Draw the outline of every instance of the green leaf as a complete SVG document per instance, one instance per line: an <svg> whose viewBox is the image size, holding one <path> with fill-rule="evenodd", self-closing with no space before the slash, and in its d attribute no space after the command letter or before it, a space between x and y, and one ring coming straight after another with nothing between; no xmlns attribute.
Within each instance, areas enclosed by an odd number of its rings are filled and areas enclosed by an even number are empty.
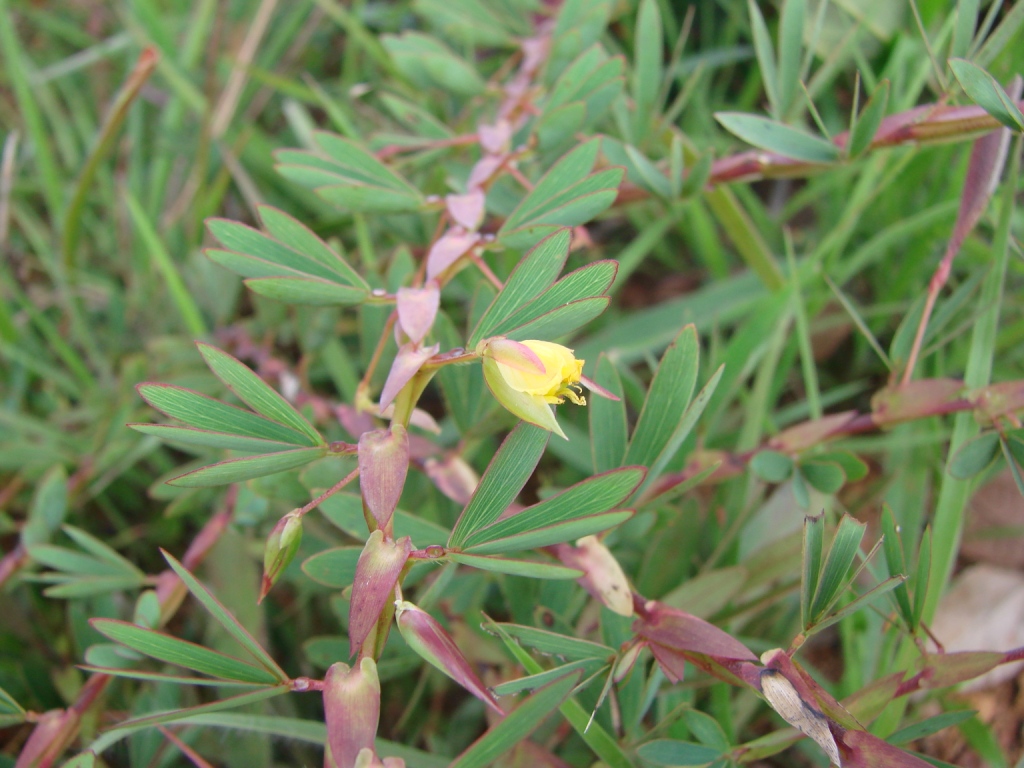
<svg viewBox="0 0 1024 768"><path fill-rule="evenodd" d="M751 460L749 464L751 471L758 477L766 482L773 483L780 483L789 478L793 471L794 461L787 455L777 451L766 449L758 452Z"/></svg>
<svg viewBox="0 0 1024 768"><path fill-rule="evenodd" d="M354 580L356 567L358 560L363 548L359 546L349 546L330 549L311 556L302 563L302 570L309 578L318 583L334 589L343 589L351 586Z"/></svg>
<svg viewBox="0 0 1024 768"><path fill-rule="evenodd" d="M984 432L965 442L951 458L947 467L947 471L950 475L959 480L966 480L975 476L991 465L999 451L1000 437L996 431Z"/></svg>
<svg viewBox="0 0 1024 768"><path fill-rule="evenodd" d="M494 554L531 549L574 540L607 530L623 523L635 513L631 510L622 510L586 516L559 523L548 525L468 547L465 550L474 554Z"/></svg>
<svg viewBox="0 0 1024 768"><path fill-rule="evenodd" d="M571 237L571 229L562 229L534 246L519 263L506 282L503 288L483 314L468 342L468 348L474 348L479 341L498 334L495 330L509 316L539 296L555 282L567 259Z"/></svg>
<svg viewBox="0 0 1024 768"><path fill-rule="evenodd" d="M503 633L515 639L521 644L534 649L543 654L557 657L567 660L601 659L608 661L614 654L615 650L606 645L524 625L501 623L500 627ZM490 625L485 623L484 629L489 631Z"/></svg>
<svg viewBox="0 0 1024 768"><path fill-rule="evenodd" d="M312 306L329 306L361 304L368 296L364 290L317 278L295 277L258 277L245 279L245 285L256 294L285 303Z"/></svg>
<svg viewBox="0 0 1024 768"><path fill-rule="evenodd" d="M264 687L264 683L256 683L233 681L228 681L221 679L205 678L157 673L142 670L114 667L103 667L86 664L77 666L83 671L125 678L180 685L191 685L211 687Z"/></svg>
<svg viewBox="0 0 1024 768"><path fill-rule="evenodd" d="M894 744L904 744L922 739L948 727L954 726L967 720L977 714L976 710L967 709L941 713L905 727L891 734L886 740Z"/></svg>
<svg viewBox="0 0 1024 768"><path fill-rule="evenodd" d="M132 566L127 574L120 568L79 551L52 545L35 545L28 550L33 560L42 565L70 574L96 576L145 577Z"/></svg>
<svg viewBox="0 0 1024 768"><path fill-rule="evenodd" d="M0 686L0 727L9 727L21 723L25 721L25 711L11 695Z"/></svg>
<svg viewBox="0 0 1024 768"><path fill-rule="evenodd" d="M530 578L547 579L578 579L584 575L582 571L555 564L537 561L520 560L463 553L448 553L447 558L451 561L482 570Z"/></svg>
<svg viewBox="0 0 1024 768"><path fill-rule="evenodd" d="M758 4L756 0L748 0L748 8L755 51L758 62L763 85L774 115L778 117L782 116L779 108L778 81L775 54L768 29Z"/></svg>
<svg viewBox="0 0 1024 768"><path fill-rule="evenodd" d="M883 540L883 550L889 577L907 576L909 573L905 559L902 543L892 512L888 505L884 505L881 521ZM894 597L898 611L908 627L914 627L914 616L910 601L907 584L904 579L894 590Z"/></svg>
<svg viewBox="0 0 1024 768"><path fill-rule="evenodd" d="M161 550L165 559L191 593L234 640L253 656L276 681L280 682L288 680L288 676L258 642L212 593L207 587L200 582L175 558L166 551Z"/></svg>
<svg viewBox="0 0 1024 768"><path fill-rule="evenodd" d="M142 628L126 622L108 619L93 619L90 623L101 634L146 656L190 669L217 678L257 684L273 685L280 681L275 676L266 670L210 649L151 630Z"/></svg>
<svg viewBox="0 0 1024 768"><path fill-rule="evenodd" d="M968 53L975 34L979 5L979 0L958 0L957 4L953 38L950 51L952 57L963 57Z"/></svg>
<svg viewBox="0 0 1024 768"><path fill-rule="evenodd" d="M869 469L867 464L853 453L843 450L836 450L817 454L813 457L813 461L827 462L838 465L844 473L847 482L858 482L867 476Z"/></svg>
<svg viewBox="0 0 1024 768"><path fill-rule="evenodd" d="M478 547L487 543L610 510L627 499L644 478L645 470L640 467L625 467L586 479L559 493L510 516L479 529L465 538L465 548L479 551Z"/></svg>
<svg viewBox="0 0 1024 768"><path fill-rule="evenodd" d="M21 532L21 545L29 550L35 545L49 541L50 537L61 525L67 512L68 502L68 480L66 472L62 465L58 464L48 470L36 485L26 522Z"/></svg>
<svg viewBox="0 0 1024 768"><path fill-rule="evenodd" d="M76 574L72 575L51 572L29 579L35 581L55 584L43 590L43 594L47 597L57 599L75 599L108 594L119 591L139 588L144 585L146 579L137 577L120 575L94 576Z"/></svg>
<svg viewBox="0 0 1024 768"><path fill-rule="evenodd" d="M609 297L595 297L572 302L531 320L518 328L511 330L506 334L510 339L519 340L556 338L571 334L602 314L611 302Z"/></svg>
<svg viewBox="0 0 1024 768"><path fill-rule="evenodd" d="M806 12L806 0L785 0L780 14L778 55L777 90L778 102L777 109L780 117L789 113L796 95L799 91L803 45L804 19Z"/></svg>
<svg viewBox="0 0 1024 768"><path fill-rule="evenodd" d="M90 751L86 751L77 755L63 764L61 768L93 768L96 760L96 754Z"/></svg>
<svg viewBox="0 0 1024 768"><path fill-rule="evenodd" d="M505 754L516 744L525 739L566 699L581 677L581 671L568 675L534 694L491 728L450 764L454 768L484 768L491 765L501 756Z"/></svg>
<svg viewBox="0 0 1024 768"><path fill-rule="evenodd" d="M215 375L240 399L257 413L269 419L303 434L315 445L326 445L325 441L315 427L303 416L283 397L254 372L234 357L210 345L200 342L197 346L207 364Z"/></svg>
<svg viewBox="0 0 1024 768"><path fill-rule="evenodd" d="M369 288L349 266L322 241L296 221L279 212L268 213L274 209L263 207L261 211L265 221L273 224L277 232L284 234L289 240L276 239L244 224L224 219L209 219L206 227L228 251L210 250L208 254L212 259L244 277L290 276L315 278L350 287L365 295Z"/></svg>
<svg viewBox="0 0 1024 768"><path fill-rule="evenodd" d="M291 692L291 682L262 688L258 690L241 694L198 706L171 710L130 719L119 723L118 727L105 732L101 738L116 741L122 731L130 731L142 728L199 717L205 715L246 706L277 696ZM99 740L90 746L97 748Z"/></svg>
<svg viewBox="0 0 1024 768"><path fill-rule="evenodd" d="M188 389L172 385L147 383L137 386L139 394L150 405L166 415L177 419L195 428L215 432L232 434L280 443L305 446L316 445L308 436L291 428L237 407L222 402Z"/></svg>
<svg viewBox="0 0 1024 768"><path fill-rule="evenodd" d="M625 462L649 467L653 464L665 448L684 415L694 390L699 364L699 347L695 328L692 324L685 326L663 355L650 387L628 449Z"/></svg>
<svg viewBox="0 0 1024 768"><path fill-rule="evenodd" d="M582 102L576 101L561 106L555 109L545 111L535 123L534 128L537 138L537 148L544 153L554 153L564 149L568 145L573 142L576 136L583 128L587 113L586 105Z"/></svg>
<svg viewBox="0 0 1024 768"><path fill-rule="evenodd" d="M883 80L878 85L864 106L851 131L848 149L848 153L851 158L856 158L862 155L870 146L885 115L890 91L890 84L889 80Z"/></svg>
<svg viewBox="0 0 1024 768"><path fill-rule="evenodd" d="M624 145L624 151L631 166L627 171L633 170L639 178L641 185L654 194L666 200L671 199L673 195L672 183L657 167L652 161L632 145Z"/></svg>
<svg viewBox="0 0 1024 768"><path fill-rule="evenodd" d="M722 750L693 742L665 739L659 739L642 745L637 748L637 754L645 761L656 765L673 766L704 766L721 756Z"/></svg>
<svg viewBox="0 0 1024 768"><path fill-rule="evenodd" d="M1006 127L1018 132L1024 131L1024 117L1018 107L993 77L983 69L964 59L949 59L949 65L968 97Z"/></svg>
<svg viewBox="0 0 1024 768"><path fill-rule="evenodd" d="M758 115L730 112L717 112L714 116L724 128L742 140L758 148L800 161L818 164L829 164L838 161L842 155L839 148L830 141Z"/></svg>
<svg viewBox="0 0 1024 768"><path fill-rule="evenodd" d="M817 633L827 628L858 611L879 597L894 590L904 581L904 577L891 577L873 587L862 595L858 596L827 617L816 622L809 632Z"/></svg>
<svg viewBox="0 0 1024 768"><path fill-rule="evenodd" d="M608 660L591 658L571 662L539 673L501 683L493 687L493 692L497 697L517 694L526 691L533 691L573 672L580 671L585 681L581 686L585 686L587 680L608 666Z"/></svg>
<svg viewBox="0 0 1024 768"><path fill-rule="evenodd" d="M296 444L279 442L222 432L213 432L192 427L156 424L133 423L126 425L137 432L155 436L166 442L240 451L250 453L270 453L294 448Z"/></svg>
<svg viewBox="0 0 1024 768"><path fill-rule="evenodd" d="M267 205L260 205L257 210L264 228L281 243L308 258L321 263L350 285L369 293L370 287L359 273L339 254L306 226L286 213Z"/></svg>
<svg viewBox="0 0 1024 768"><path fill-rule="evenodd" d="M352 212L395 212L420 210L424 201L418 190L355 142L330 133L319 132L313 135L319 154L287 149L277 153L278 169L281 174L305 186L315 188L325 199L342 205Z"/></svg>
<svg viewBox="0 0 1024 768"><path fill-rule="evenodd" d="M363 505L361 497L357 494L343 492L335 494L321 503L318 508L328 520L349 535L356 539L365 540L368 534L363 513ZM447 529L418 515L414 515L401 509L396 509L393 517L394 521L395 537L410 536L415 546L421 548L432 545L445 543L450 533Z"/></svg>
<svg viewBox="0 0 1024 768"><path fill-rule="evenodd" d="M623 74L624 64L622 57L617 56L609 59L599 44L595 44L579 55L557 80L547 101L543 104L541 121L553 116L554 112L560 111L575 103L583 103L585 107L585 119L584 126L591 125L606 114L609 107L622 91L624 82Z"/></svg>
<svg viewBox="0 0 1024 768"><path fill-rule="evenodd" d="M615 261L598 261L571 272L534 299L495 324L490 332L494 335L506 335L515 339L550 338L544 334L528 335L528 329L539 327L538 319L547 324L553 324L568 311L568 305L587 306L591 311L600 303L602 311L609 301L604 295L614 281L617 267ZM554 335L565 335L570 331L566 330ZM585 305L580 302L592 300Z"/></svg>
<svg viewBox="0 0 1024 768"><path fill-rule="evenodd" d="M612 169L591 173L596 163L601 139L595 138L579 146L562 158L543 176L509 216L497 235L513 248L521 241L535 242L558 226L574 226L585 223L608 208L614 202L622 175L622 169Z"/></svg>
<svg viewBox="0 0 1024 768"><path fill-rule="evenodd" d="M843 470L838 464L814 460L803 462L798 469L810 486L824 494L833 494L839 491L844 484L846 479Z"/></svg>
<svg viewBox="0 0 1024 768"><path fill-rule="evenodd" d="M533 472L547 444L549 433L545 430L530 424L521 423L512 431L499 448L480 481L472 497L458 519L448 542L449 548L460 548L472 534L495 521L515 499Z"/></svg>
<svg viewBox="0 0 1024 768"><path fill-rule="evenodd" d="M602 353L598 358L594 381L618 397L618 401L599 396L594 396L588 401L591 451L595 473L600 473L619 467L623 462L628 440L628 423L622 383L617 368L607 355Z"/></svg>
<svg viewBox="0 0 1024 768"><path fill-rule="evenodd" d="M656 0L641 0L636 19L632 89L634 108L634 140L641 143L647 135L651 124L651 118L659 112L658 97L661 87L663 60L663 44L664 36L660 12Z"/></svg>
<svg viewBox="0 0 1024 768"><path fill-rule="evenodd" d="M381 41L401 73L418 89L438 87L463 97L476 96L484 91L486 84L473 66L457 56L446 46L438 40L417 32L404 32L401 36L383 35Z"/></svg>
<svg viewBox="0 0 1024 768"><path fill-rule="evenodd" d="M849 584L849 572L858 552L867 526L849 516L843 516L837 529L822 569L817 591L811 603L810 617L813 621L822 616L840 596Z"/></svg>
<svg viewBox="0 0 1024 768"><path fill-rule="evenodd" d="M184 473L168 480L166 484L182 487L210 487L244 481L299 468L326 455L326 448L303 448L288 451L227 460Z"/></svg>
<svg viewBox="0 0 1024 768"><path fill-rule="evenodd" d="M821 567L824 551L824 514L804 518L802 549L801 612L804 626L809 626L811 622L811 608L813 599L818 590L821 577Z"/></svg>

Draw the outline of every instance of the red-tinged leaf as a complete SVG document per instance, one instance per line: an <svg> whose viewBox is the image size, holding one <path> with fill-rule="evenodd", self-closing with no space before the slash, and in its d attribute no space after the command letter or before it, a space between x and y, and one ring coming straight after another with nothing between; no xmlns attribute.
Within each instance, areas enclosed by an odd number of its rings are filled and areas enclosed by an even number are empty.
<svg viewBox="0 0 1024 768"><path fill-rule="evenodd" d="M432 616L408 601L404 601L398 604L396 617L400 632L410 647L429 663L454 680L500 715L505 715L504 711L490 692L479 679L469 662L448 633Z"/></svg>
<svg viewBox="0 0 1024 768"><path fill-rule="evenodd" d="M74 725L81 717L75 710L50 710L39 717L30 736L23 746L15 764L15 768L34 768L45 765L49 766L58 758L67 745L65 741L66 735L74 732Z"/></svg>
<svg viewBox="0 0 1024 768"><path fill-rule="evenodd" d="M502 153L508 150L512 134L511 126L507 120L500 120L493 125L480 125L477 130L478 139L485 152L492 154Z"/></svg>
<svg viewBox="0 0 1024 768"><path fill-rule="evenodd" d="M475 233L448 230L431 248L427 256L427 280L433 280L450 268L460 258L471 250L480 241L480 236Z"/></svg>
<svg viewBox="0 0 1024 768"><path fill-rule="evenodd" d="M442 459L428 458L425 463L424 471L437 488L446 496L460 505L468 504L479 482L479 477L470 464L457 454L449 454Z"/></svg>
<svg viewBox="0 0 1024 768"><path fill-rule="evenodd" d="M483 191L476 189L462 195L448 195L445 199L447 211L455 223L468 231L474 231L478 229L483 220L485 209L485 195Z"/></svg>
<svg viewBox="0 0 1024 768"><path fill-rule="evenodd" d="M953 379L924 379L910 381L895 387L891 387L881 390L872 397L872 419L876 425L885 427L898 423L943 413L943 407L961 395L963 388L963 382Z"/></svg>
<svg viewBox="0 0 1024 768"><path fill-rule="evenodd" d="M590 391L612 401L620 401L621 398L609 390L599 385L594 381L585 376L581 376L580 381Z"/></svg>
<svg viewBox="0 0 1024 768"><path fill-rule="evenodd" d="M1006 654L1000 652L978 651L965 651L961 652L928 654L923 661L924 673L921 680L921 688L931 689L948 687L981 676L1005 661Z"/></svg>
<svg viewBox="0 0 1024 768"><path fill-rule="evenodd" d="M680 683L684 678L685 668L687 660L685 655L672 649L657 643L650 643L649 647L656 661L668 680L673 683Z"/></svg>
<svg viewBox="0 0 1024 768"><path fill-rule="evenodd" d="M467 188L472 191L479 190L484 184L488 182L506 161L507 157L503 155L486 155L476 163L471 171L466 184Z"/></svg>
<svg viewBox="0 0 1024 768"><path fill-rule="evenodd" d="M380 402L380 409L385 409L391 403L401 390L415 375L425 363L439 351L439 345L418 348L410 343L400 347L391 368L381 393Z"/></svg>
<svg viewBox="0 0 1024 768"><path fill-rule="evenodd" d="M350 653L354 654L362 645L376 624L381 613L391 596L398 578L407 560L412 547L410 537L404 537L396 541L385 540L383 531L377 530L370 534L357 563L349 614Z"/></svg>
<svg viewBox="0 0 1024 768"><path fill-rule="evenodd" d="M362 433L359 439L358 458L360 488L365 506L373 516L379 528L385 528L396 509L404 487L409 465L409 439L406 429L400 424L395 423L389 428Z"/></svg>
<svg viewBox="0 0 1024 768"><path fill-rule="evenodd" d="M829 415L821 419L800 423L781 432L768 441L768 447L777 451L788 454L797 453L821 443L857 415L856 411L847 411L841 413Z"/></svg>
<svg viewBox="0 0 1024 768"><path fill-rule="evenodd" d="M858 728L859 724L848 711L809 674L787 654L780 649L774 649L763 653L761 659L767 669L776 670L793 686L800 699L821 712L830 719L847 728Z"/></svg>
<svg viewBox="0 0 1024 768"><path fill-rule="evenodd" d="M930 763L890 744L865 731L859 730L848 730L844 732L839 728L838 733L834 733L841 756L843 768L931 768Z"/></svg>
<svg viewBox="0 0 1024 768"><path fill-rule="evenodd" d="M437 282L431 281L423 288L414 288L402 287L398 289L396 297L397 312L399 324L405 333L413 342L420 343L431 330L439 307L440 293Z"/></svg>
<svg viewBox="0 0 1024 768"><path fill-rule="evenodd" d="M633 631L646 639L675 650L699 653L718 658L741 660L756 660L756 656L745 646L726 632L699 618L683 611L649 600L639 618L633 625Z"/></svg>
<svg viewBox="0 0 1024 768"><path fill-rule="evenodd" d="M355 768L357 756L362 749L373 749L379 723L380 707L380 685L375 662L370 657L363 657L355 669L339 662L332 665L325 676L323 693L327 738L332 758L337 768Z"/></svg>
<svg viewBox="0 0 1024 768"><path fill-rule="evenodd" d="M633 615L633 600L628 580L621 566L606 546L594 534L579 539L575 546L568 544L558 544L555 550L560 561L566 566L584 571L584 576L577 581L584 589L607 608L617 614L628 617Z"/></svg>
<svg viewBox="0 0 1024 768"><path fill-rule="evenodd" d="M903 672L897 672L875 681L845 698L842 703L845 709L861 722L870 722L896 697L900 684L907 675Z"/></svg>

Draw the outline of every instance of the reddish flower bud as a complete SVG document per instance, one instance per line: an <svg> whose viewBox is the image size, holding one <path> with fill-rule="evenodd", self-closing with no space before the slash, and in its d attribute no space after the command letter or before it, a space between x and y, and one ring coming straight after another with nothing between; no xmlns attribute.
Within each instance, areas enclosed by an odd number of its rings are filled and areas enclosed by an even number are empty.
<svg viewBox="0 0 1024 768"><path fill-rule="evenodd" d="M353 668L339 662L331 666L325 677L323 693L328 745L336 768L356 768L358 758L362 750L368 750L372 752L379 722L380 704L380 685L375 662L369 656L361 659L357 667Z"/></svg>

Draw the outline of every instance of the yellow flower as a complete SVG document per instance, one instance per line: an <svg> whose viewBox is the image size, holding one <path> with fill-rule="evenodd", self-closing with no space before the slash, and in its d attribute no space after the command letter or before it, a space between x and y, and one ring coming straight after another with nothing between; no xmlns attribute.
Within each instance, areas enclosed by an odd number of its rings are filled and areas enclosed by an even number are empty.
<svg viewBox="0 0 1024 768"><path fill-rule="evenodd" d="M581 395L582 370L584 361L575 358L572 350L552 342L533 340L518 342L501 337L496 337L482 341L475 351L482 356L485 380L494 395L504 407L524 420L565 437L555 418L550 405L563 403L566 398L578 405L585 405L586 401Z"/></svg>

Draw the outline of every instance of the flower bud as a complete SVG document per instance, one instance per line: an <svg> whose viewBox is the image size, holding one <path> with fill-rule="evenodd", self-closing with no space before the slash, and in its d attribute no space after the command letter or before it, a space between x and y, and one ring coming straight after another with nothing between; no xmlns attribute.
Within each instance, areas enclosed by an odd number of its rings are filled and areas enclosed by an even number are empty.
<svg viewBox="0 0 1024 768"><path fill-rule="evenodd" d="M446 630L430 615L415 605L407 601L396 601L397 612L396 619L401 635L412 649L429 663L461 685L500 715L505 714L493 696L480 680L465 657Z"/></svg>
<svg viewBox="0 0 1024 768"><path fill-rule="evenodd" d="M380 686L376 665L372 658L364 657L354 669L340 662L331 666L325 677L323 693L328 745L337 768L356 768L361 751L368 750L372 751L379 723L380 705Z"/></svg>
<svg viewBox="0 0 1024 768"><path fill-rule="evenodd" d="M264 557L264 572L258 602L264 598L296 555L302 538L302 518L298 510L293 510L280 519L270 533L265 546Z"/></svg>

